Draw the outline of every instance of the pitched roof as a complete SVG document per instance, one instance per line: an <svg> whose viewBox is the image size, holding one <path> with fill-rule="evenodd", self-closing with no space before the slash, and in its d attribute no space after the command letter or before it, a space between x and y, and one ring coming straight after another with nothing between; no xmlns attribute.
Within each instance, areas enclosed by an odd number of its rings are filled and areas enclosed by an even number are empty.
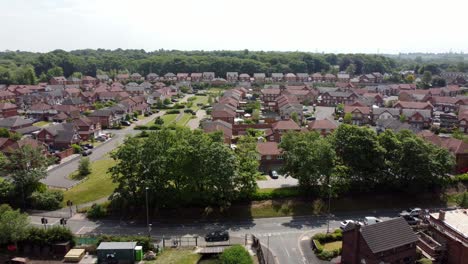
<svg viewBox="0 0 468 264"><path fill-rule="evenodd" d="M344 112L346 113L350 113L356 111L356 110L362 113L363 114L370 114L370 107L364 106L355 106L345 105L344 108Z"/></svg>
<svg viewBox="0 0 468 264"><path fill-rule="evenodd" d="M17 108L17 105L11 103L5 102L7 103L0 103L0 110L10 109L14 109Z"/></svg>
<svg viewBox="0 0 468 264"><path fill-rule="evenodd" d="M278 143L274 142L261 142L257 143L257 150L260 155L279 155L281 154L281 150L278 147Z"/></svg>
<svg viewBox="0 0 468 264"><path fill-rule="evenodd" d="M401 217L399 217L394 219L362 227L361 232L362 236L369 247L373 253L377 253L402 246L417 242L418 238L406 221Z"/></svg>
<svg viewBox="0 0 468 264"><path fill-rule="evenodd" d="M33 124L33 121L28 119L25 119L21 117L17 116L13 117L10 117L2 119L0 119L0 127L7 128L16 127L26 125L28 124L31 125Z"/></svg>
<svg viewBox="0 0 468 264"><path fill-rule="evenodd" d="M432 104L431 104L427 102L419 102L399 101L393 105L395 106L393 107L401 106L402 108L413 109L423 109L427 107L433 108Z"/></svg>
<svg viewBox="0 0 468 264"><path fill-rule="evenodd" d="M316 120L312 121L308 124L308 128L312 130L315 129L320 129L318 130L325 129L335 129L339 126L336 123L328 119L323 119L325 120Z"/></svg>
<svg viewBox="0 0 468 264"><path fill-rule="evenodd" d="M272 127L274 131L275 130L300 130L300 129L299 125L292 120L290 119L286 120L281 120L274 123Z"/></svg>

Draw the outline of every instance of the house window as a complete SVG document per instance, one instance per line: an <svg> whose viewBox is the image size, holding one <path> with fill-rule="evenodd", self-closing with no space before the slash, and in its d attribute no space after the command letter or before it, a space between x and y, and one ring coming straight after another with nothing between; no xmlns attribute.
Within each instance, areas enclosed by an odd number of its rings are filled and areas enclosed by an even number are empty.
<svg viewBox="0 0 468 264"><path fill-rule="evenodd" d="M272 159L271 155L267 155L266 158L266 160L271 160Z"/></svg>
<svg viewBox="0 0 468 264"><path fill-rule="evenodd" d="M278 160L282 160L283 158L283 156L282 155L278 155L277 158Z"/></svg>

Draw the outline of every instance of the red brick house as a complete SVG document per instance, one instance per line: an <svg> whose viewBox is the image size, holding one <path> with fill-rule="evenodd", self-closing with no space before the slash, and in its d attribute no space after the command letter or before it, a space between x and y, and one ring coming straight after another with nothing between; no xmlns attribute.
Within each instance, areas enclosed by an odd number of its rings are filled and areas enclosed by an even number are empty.
<svg viewBox="0 0 468 264"><path fill-rule="evenodd" d="M211 133L219 131L221 131L223 135L224 141L224 143L229 144L232 142L233 128L232 124L229 123L219 119L217 119L218 120L204 122L202 125L203 129L205 133Z"/></svg>
<svg viewBox="0 0 468 264"><path fill-rule="evenodd" d="M281 138L285 133L293 131L299 132L301 129L297 123L290 119L286 120L282 120L278 121L272 125L272 130L273 134L268 140L268 141L272 141L271 139L278 143L281 142Z"/></svg>
<svg viewBox="0 0 468 264"><path fill-rule="evenodd" d="M101 109L95 111L88 116L92 121L96 123L100 123L102 128L110 128L115 125L117 124L118 120L116 120L116 116L111 110L107 109Z"/></svg>
<svg viewBox="0 0 468 264"><path fill-rule="evenodd" d="M321 73L314 73L310 76L312 77L312 81L315 82L321 82L325 79L324 78Z"/></svg>
<svg viewBox="0 0 468 264"><path fill-rule="evenodd" d="M429 131L426 130L419 133L418 135L435 145L447 150L455 156L456 165L455 166L455 171L460 172L466 170L468 167L468 143L466 143L462 140L456 139L452 137L440 137Z"/></svg>
<svg viewBox="0 0 468 264"><path fill-rule="evenodd" d="M358 95L356 93L352 92L345 92L331 91L329 92L323 92L320 96L320 100L318 100L318 101L320 105L329 106L335 106L339 104L351 104L357 100L358 99Z"/></svg>
<svg viewBox="0 0 468 264"><path fill-rule="evenodd" d="M236 117L236 112L232 110L228 109L224 109L222 110L213 110L211 114L213 120L222 120L228 123L233 124L234 124L234 120Z"/></svg>
<svg viewBox="0 0 468 264"><path fill-rule="evenodd" d="M37 140L41 141L48 145L52 149L61 150L65 149L70 148L72 144L76 144L80 142L80 138L77 130L73 123L62 123L60 124L53 125L43 128L37 135Z"/></svg>
<svg viewBox="0 0 468 264"><path fill-rule="evenodd" d="M277 170L283 163L283 157L280 149L277 142L259 142L261 143L257 143L258 161L259 159L260 165L259 169L264 172L267 172L271 170Z"/></svg>
<svg viewBox="0 0 468 264"><path fill-rule="evenodd" d="M432 113L434 107L433 106L430 102L414 102L412 101L408 102L402 101L397 101L393 106L394 108L405 109L422 109L431 110Z"/></svg>
<svg viewBox="0 0 468 264"><path fill-rule="evenodd" d="M98 136L101 132L101 124L87 117L81 117L81 118L74 120L73 123L78 130L79 137L83 140L89 140Z"/></svg>
<svg viewBox="0 0 468 264"><path fill-rule="evenodd" d="M15 101L16 97L17 96L13 93L9 91L5 90L6 91L0 91L0 101Z"/></svg>
<svg viewBox="0 0 468 264"><path fill-rule="evenodd" d="M82 84L85 85L96 85L98 82L99 81L95 78L91 76L83 76L82 79Z"/></svg>
<svg viewBox="0 0 468 264"><path fill-rule="evenodd" d="M46 151L46 147L43 143L31 138L24 138L20 140L16 141L13 140L8 138L0 138L0 151L5 154L7 155L12 153L17 150L27 145L28 145L34 148L42 148L45 153Z"/></svg>
<svg viewBox="0 0 468 264"><path fill-rule="evenodd" d="M33 121L29 119L25 119L21 117L17 116L13 116L15 117L9 117L1 119L0 120L0 127L8 129L9 131L16 132L23 134L23 135L30 134L36 131L40 130L40 128L33 126Z"/></svg>
<svg viewBox="0 0 468 264"><path fill-rule="evenodd" d="M399 217L394 219L361 227L360 225L351 223L346 226L343 231L343 241L341 259L341 264L359 264L364 263L369 264L392 263L390 264L403 263L413 263L417 260L416 245L418 238L406 221L403 218Z"/></svg>
<svg viewBox="0 0 468 264"><path fill-rule="evenodd" d="M4 118L18 115L17 109L19 108L14 104L10 103L0 103L0 118Z"/></svg>
<svg viewBox="0 0 468 264"><path fill-rule="evenodd" d="M308 125L308 129L312 131L315 131L324 136L331 134L338 126L335 122L328 119L323 119L325 120L317 120L311 121Z"/></svg>
<svg viewBox="0 0 468 264"><path fill-rule="evenodd" d="M429 127L431 123L431 112L432 111L423 109L424 110L416 109L402 109L401 111L401 115L405 117L405 122L409 123L412 127L420 129L426 128L430 128Z"/></svg>
<svg viewBox="0 0 468 264"><path fill-rule="evenodd" d="M239 75L239 81L244 82L249 82L250 80L250 75L246 73L243 73Z"/></svg>
<svg viewBox="0 0 468 264"><path fill-rule="evenodd" d="M344 109L344 113L348 115L348 113L352 115L352 124L355 125L363 125L368 124L371 120L370 111L371 113L371 108L366 106L355 106L345 105Z"/></svg>
<svg viewBox="0 0 468 264"><path fill-rule="evenodd" d="M434 261L433 263L462 264L468 263L468 239L467 235L468 231L468 209L458 209L456 210L440 211L437 213L432 213L428 215L428 232L424 233L420 233L420 238L418 242L418 247L426 256L430 256Z"/></svg>
<svg viewBox="0 0 468 264"><path fill-rule="evenodd" d="M202 73L192 73L191 72L190 77L191 82L198 82L202 81L203 75Z"/></svg>

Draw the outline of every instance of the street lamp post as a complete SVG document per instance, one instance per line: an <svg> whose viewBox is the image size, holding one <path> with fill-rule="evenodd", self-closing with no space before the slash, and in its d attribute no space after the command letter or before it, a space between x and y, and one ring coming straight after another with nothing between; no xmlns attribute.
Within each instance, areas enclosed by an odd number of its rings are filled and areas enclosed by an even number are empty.
<svg viewBox="0 0 468 264"><path fill-rule="evenodd" d="M327 235L330 231L329 232L330 225L330 220L331 204L331 190L332 186L329 184L327 185L329 189L328 203L328 207L327 224Z"/></svg>
<svg viewBox="0 0 468 264"><path fill-rule="evenodd" d="M148 196L148 189L150 188L146 187L145 188L146 204L146 216L148 232L148 237L151 237L151 224L149 222L149 213Z"/></svg>

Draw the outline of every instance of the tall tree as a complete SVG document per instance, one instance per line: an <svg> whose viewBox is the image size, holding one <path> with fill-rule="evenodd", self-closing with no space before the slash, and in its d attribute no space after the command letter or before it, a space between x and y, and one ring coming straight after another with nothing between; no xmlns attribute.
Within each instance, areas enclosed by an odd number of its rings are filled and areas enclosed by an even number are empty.
<svg viewBox="0 0 468 264"><path fill-rule="evenodd" d="M29 222L27 214L22 213L18 210L12 210L11 207L5 205L1 205L0 221L0 244L12 243L16 243L21 240L27 238L27 233L29 226Z"/></svg>

